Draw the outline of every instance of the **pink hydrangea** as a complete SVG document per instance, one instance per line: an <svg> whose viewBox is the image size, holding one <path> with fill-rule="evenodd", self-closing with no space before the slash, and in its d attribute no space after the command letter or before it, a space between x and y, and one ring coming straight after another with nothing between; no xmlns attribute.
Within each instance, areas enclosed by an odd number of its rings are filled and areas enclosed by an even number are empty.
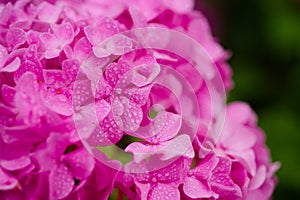
<svg viewBox="0 0 300 200"><path fill-rule="evenodd" d="M255 114L247 104L240 102L224 105L226 94L232 87L231 70L226 61L231 55L217 43L203 14L193 9L194 0L132 0L126 1L90 0L82 1L60 0L42 1L21 0L0 5L0 192L0 199L106 199L111 198L126 199L204 199L270 199L276 184L275 172L279 169L279 163L272 163L263 132L257 127Z"/></svg>

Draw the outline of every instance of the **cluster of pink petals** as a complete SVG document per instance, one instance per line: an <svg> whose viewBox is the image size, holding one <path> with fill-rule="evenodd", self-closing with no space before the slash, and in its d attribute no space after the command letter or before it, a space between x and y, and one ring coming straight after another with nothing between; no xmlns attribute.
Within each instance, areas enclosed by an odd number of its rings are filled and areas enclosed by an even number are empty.
<svg viewBox="0 0 300 200"><path fill-rule="evenodd" d="M211 104L207 87L202 81L193 79L194 70L185 70L184 66L167 59L166 63L189 79L200 103L202 126L196 134L195 142L189 135L180 132L187 123L177 111L178 107L166 103L164 108L154 108L148 103L163 102L163 98L171 100L173 96L169 92L160 93L154 83L155 79L164 72L153 52L148 50L131 51L134 43L129 37L118 33L137 28L152 27L168 28L184 33L195 40L205 49L219 71L226 91L232 89L231 70L226 61L230 55L217 42L213 37L206 18L198 11L193 10L194 4L192 0L117 0L113 1L103 0L53 0L49 1L29 0L20 0L13 3L0 4L0 199L108 199L114 189L118 188L118 198L143 199L270 199L276 183L274 175L279 166L271 162L269 153L264 140L264 133L257 127L255 115L247 104L238 101L227 106L224 127L219 139L210 152L203 153L204 132L208 130L205 120L213 116L207 109ZM133 160L127 166L125 171L117 170L122 168L119 162L110 161L114 167L107 166L98 160L86 149L79 136L82 131L86 134L82 136L91 146L106 146L117 143L125 136L140 138L140 142L132 142L124 150L133 154ZM147 117L150 109L155 109L156 117ZM158 42L165 42L162 35ZM96 115L96 120L91 117L91 113ZM106 43L102 43L107 39L114 37ZM100 151L94 153L103 156ZM190 109L187 105L184 109Z"/></svg>

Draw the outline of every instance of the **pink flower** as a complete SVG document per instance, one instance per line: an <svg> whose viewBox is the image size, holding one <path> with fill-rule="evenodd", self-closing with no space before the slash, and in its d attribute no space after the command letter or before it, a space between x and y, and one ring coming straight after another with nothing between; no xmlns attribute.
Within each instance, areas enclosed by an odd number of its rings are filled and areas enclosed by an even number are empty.
<svg viewBox="0 0 300 200"><path fill-rule="evenodd" d="M45 54L45 58L52 58L57 57L66 45L70 44L73 40L75 35L73 26L70 23L66 22L58 25L54 24L50 26L53 32L40 34L40 37L42 41L46 48Z"/></svg>
<svg viewBox="0 0 300 200"><path fill-rule="evenodd" d="M270 159L270 155L264 143L264 136L261 130L256 125L257 118L251 109L247 104L240 102L236 102L229 105L227 108L225 124L221 137L218 142L219 148L226 154L232 157L238 161L247 173L246 179L248 179L250 183L245 182L244 188L242 187L244 195L254 196L257 198L269 198L274 188L276 182L273 176L274 172L280 167L278 163L271 164Z"/></svg>
<svg viewBox="0 0 300 200"><path fill-rule="evenodd" d="M111 19L107 18L98 22L95 27L91 26L87 26L84 30L87 37L90 42L93 46L93 50L94 54L98 57L106 57L112 54L117 55L121 55L131 48L132 44L131 45L131 41L128 37L121 35L112 36L120 32L118 23ZM110 37L114 38L106 42L105 39L109 38Z"/></svg>
<svg viewBox="0 0 300 200"><path fill-rule="evenodd" d="M46 144L42 144L36 151L34 156L37 160L40 166L40 172L50 172L49 177L49 183L50 199L60 199L64 198L70 194L75 184L74 178L79 182L83 181L92 173L94 166L95 162L94 160L85 149L75 146L72 147L75 149L70 149L68 153L68 145L70 145L68 139L65 135L57 134L52 133L49 137Z"/></svg>
<svg viewBox="0 0 300 200"><path fill-rule="evenodd" d="M232 88L231 69L226 62L230 54L222 48L213 36L206 18L198 11L193 10L194 0L148 0L110 1L106 0L66 1L37 1L21 0L14 3L0 4L0 188L0 199L107 199L116 192L119 200L126 196L130 199L269 199L277 182L274 174L280 165L271 163L270 156L264 140L264 133L256 126L256 117L247 104L234 102L225 107L225 94Z"/></svg>

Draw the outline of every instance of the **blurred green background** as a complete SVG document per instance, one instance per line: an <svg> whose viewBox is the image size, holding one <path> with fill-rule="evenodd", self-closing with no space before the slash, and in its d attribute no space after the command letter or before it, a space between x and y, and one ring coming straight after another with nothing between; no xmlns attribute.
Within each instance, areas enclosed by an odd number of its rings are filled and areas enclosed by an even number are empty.
<svg viewBox="0 0 300 200"><path fill-rule="evenodd" d="M267 137L267 144L271 150L272 157L274 161L280 161L282 166L278 173L279 183L273 196L273 199L300 199L300 96L300 0L253 0L249 1L231 0L198 0L197 6L208 18L211 23L214 35L217 36L224 47L232 52L232 57L229 62L233 69L235 85L234 89L229 93L229 101L240 100L247 101L257 113L259 117L259 125L265 130Z"/></svg>

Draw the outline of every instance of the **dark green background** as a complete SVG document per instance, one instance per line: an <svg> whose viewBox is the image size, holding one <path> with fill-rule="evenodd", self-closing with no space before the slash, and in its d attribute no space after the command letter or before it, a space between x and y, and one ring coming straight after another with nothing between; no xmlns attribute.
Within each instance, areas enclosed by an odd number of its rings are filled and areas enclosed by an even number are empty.
<svg viewBox="0 0 300 200"><path fill-rule="evenodd" d="M253 108L259 116L259 125L265 130L267 137L267 144L271 150L273 160L281 162L282 166L278 173L279 183L274 194L273 199L300 199L300 133L299 129L300 123L300 35L300 0L252 0L248 1L232 0L199 0L196 6L207 15L212 26L214 34L220 41L224 47L232 52L232 57L229 62L233 69L235 85L234 89L229 93L229 101L240 100L247 101Z"/></svg>

